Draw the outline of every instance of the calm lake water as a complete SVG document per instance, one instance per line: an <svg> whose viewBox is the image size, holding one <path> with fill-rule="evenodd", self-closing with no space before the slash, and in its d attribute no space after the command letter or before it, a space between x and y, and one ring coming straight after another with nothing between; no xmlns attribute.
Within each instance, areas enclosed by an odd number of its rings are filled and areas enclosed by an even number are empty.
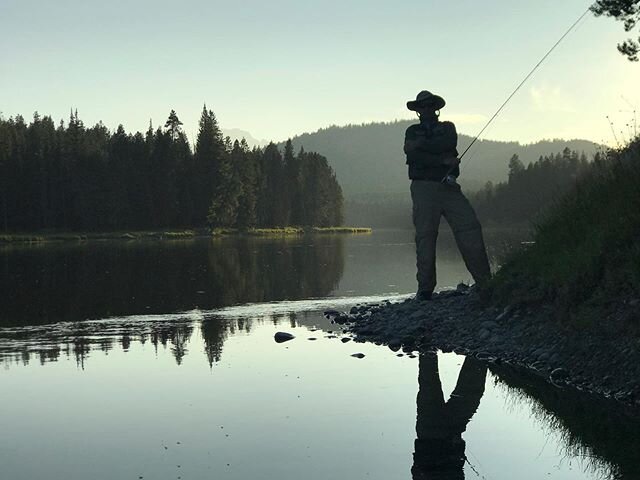
<svg viewBox="0 0 640 480"><path fill-rule="evenodd" d="M403 299L415 289L412 231L382 231L362 236L318 236L288 239L238 238L143 242L101 242L0 248L0 479L390 479L640 479L640 422L608 404L577 393L556 389L503 367L490 366L450 353L399 356L385 347L342 340L342 331L322 316L324 308L347 309L360 302ZM444 233L439 246L439 287L452 286L469 278L450 237ZM280 345L272 340L276 331L292 332L296 338ZM502 251L505 236L487 235L493 252Z"/></svg>

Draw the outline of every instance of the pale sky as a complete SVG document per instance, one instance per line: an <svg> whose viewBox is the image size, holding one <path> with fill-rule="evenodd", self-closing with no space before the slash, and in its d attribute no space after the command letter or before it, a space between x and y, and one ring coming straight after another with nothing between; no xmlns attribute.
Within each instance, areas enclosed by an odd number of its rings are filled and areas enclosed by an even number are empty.
<svg viewBox="0 0 640 480"><path fill-rule="evenodd" d="M448 103L441 115L455 121L460 132L474 135L540 58L590 4L585 0L487 1L397 0L335 0L321 1L287 0L224 2L213 0L127 0L0 0L0 112L6 117L22 114L29 119L34 111L66 119L72 106L88 126L101 120L112 130L121 122L128 131L145 130L151 117L155 126L163 124L171 108L176 110L192 140L203 102L213 109L223 127L247 130L256 138L278 140L332 125L413 118L404 103L423 88L442 95ZM529 142L545 138L584 138L612 143L612 132L605 116L609 115L619 132L632 120L631 105L640 105L640 64L629 62L616 51L616 44L627 36L619 22L589 15L541 67L490 128L483 138Z"/></svg>

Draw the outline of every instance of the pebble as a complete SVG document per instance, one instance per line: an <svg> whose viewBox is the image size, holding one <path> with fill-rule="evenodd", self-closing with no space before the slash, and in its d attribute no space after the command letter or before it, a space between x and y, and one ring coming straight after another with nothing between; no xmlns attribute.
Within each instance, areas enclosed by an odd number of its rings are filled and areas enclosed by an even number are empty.
<svg viewBox="0 0 640 480"><path fill-rule="evenodd" d="M496 321L499 322L507 318L513 308L514 307L510 305L506 307L505 307L501 314L500 314L496 317Z"/></svg>
<svg viewBox="0 0 640 480"><path fill-rule="evenodd" d="M490 320L489 320L482 322L480 325L481 328L488 329L490 330L491 329L497 328L498 326L497 322Z"/></svg>
<svg viewBox="0 0 640 480"><path fill-rule="evenodd" d="M278 343L282 343L291 340L295 338L291 333L283 332L276 332L274 336L274 340Z"/></svg>

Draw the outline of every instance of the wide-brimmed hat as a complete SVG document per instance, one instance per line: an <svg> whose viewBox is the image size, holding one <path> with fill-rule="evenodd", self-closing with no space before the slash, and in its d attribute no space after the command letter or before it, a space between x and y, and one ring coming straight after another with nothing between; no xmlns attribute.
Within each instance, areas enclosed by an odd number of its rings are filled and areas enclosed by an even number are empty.
<svg viewBox="0 0 640 480"><path fill-rule="evenodd" d="M407 101L407 109L414 111L419 107L426 106L430 106L434 108L434 110L439 110L445 106L446 102L441 96L435 95L428 91L424 90L417 95L415 100Z"/></svg>

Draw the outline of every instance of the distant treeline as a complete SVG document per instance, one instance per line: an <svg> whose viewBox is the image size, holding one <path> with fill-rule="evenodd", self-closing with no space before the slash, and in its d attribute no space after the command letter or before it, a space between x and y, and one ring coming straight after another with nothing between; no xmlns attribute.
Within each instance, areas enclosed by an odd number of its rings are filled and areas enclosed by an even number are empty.
<svg viewBox="0 0 640 480"><path fill-rule="evenodd" d="M499 183L488 182L480 190L469 192L463 187L483 223L493 223L502 225L525 224L535 221L537 216L544 211L560 196L572 188L591 164L585 154L566 148L560 153L544 156L540 156L538 160L525 166L517 154L513 154L508 162L509 180ZM411 199L407 188L407 193L394 195L385 193L355 196L346 200L347 223L355 225L361 224L376 227L413 228L411 216ZM601 161L603 157L599 152L594 155L595 161Z"/></svg>
<svg viewBox="0 0 640 480"><path fill-rule="evenodd" d="M146 133L127 134L121 124L113 134L101 122L90 128L85 127L75 111L66 125L61 121L57 128L51 117L35 114L30 125L20 116L0 120L0 231L30 231L50 229L83 231L188 227L232 227L236 228L298 226L334 226L343 224L343 195L334 173L322 155L301 150L295 155L290 141L282 153L274 143L264 148L249 149L246 142L223 137L214 113L204 106L194 152L181 127L182 123L173 109L163 128L152 129L151 123Z"/></svg>
<svg viewBox="0 0 640 480"><path fill-rule="evenodd" d="M583 173L588 170L589 164L586 155L566 148L556 155L542 156L536 161L525 167L517 155L513 155L508 163L509 171L508 181L496 184L488 181L483 189L469 196L480 219L493 221L503 224L526 222L533 220L544 210L550 206L558 196L565 193L572 188ZM596 153L594 160L598 161L600 154Z"/></svg>

